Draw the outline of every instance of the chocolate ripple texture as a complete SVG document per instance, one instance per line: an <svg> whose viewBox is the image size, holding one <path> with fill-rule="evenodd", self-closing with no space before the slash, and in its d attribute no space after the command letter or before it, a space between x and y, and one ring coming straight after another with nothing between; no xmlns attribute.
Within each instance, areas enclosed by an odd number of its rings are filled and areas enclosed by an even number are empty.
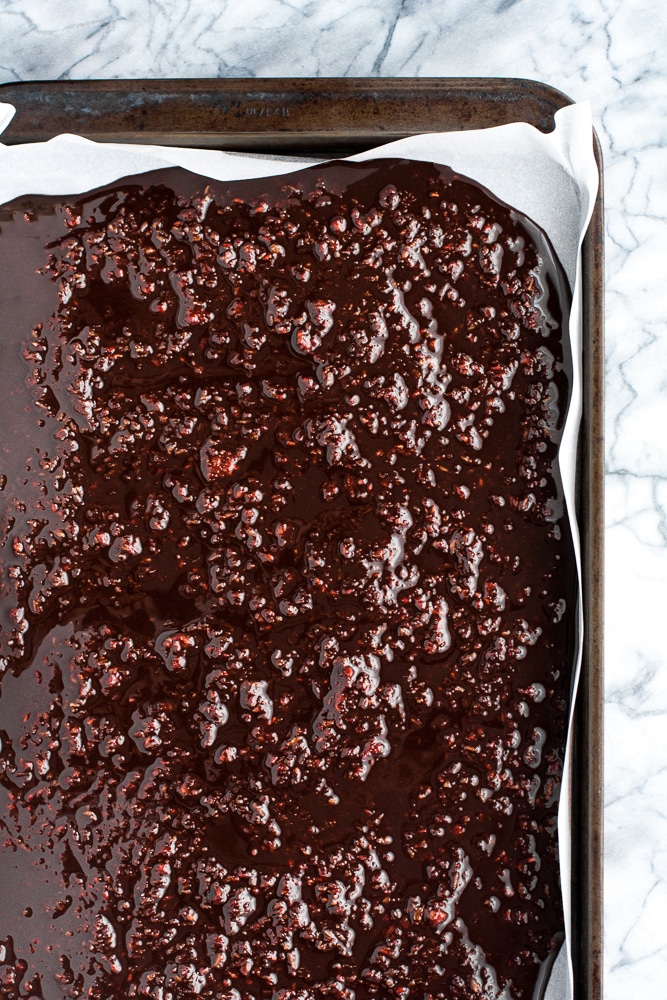
<svg viewBox="0 0 667 1000"><path fill-rule="evenodd" d="M576 570L558 470L558 447L572 382L566 323L570 293L549 242L536 225L471 181L433 164L384 159L363 163L332 163L272 178L224 184L175 169L128 179L80 197L24 199L0 210L1 525L0 704L0 996L4 998L119 1000L530 1000L541 965L563 938L556 819L576 644Z"/></svg>

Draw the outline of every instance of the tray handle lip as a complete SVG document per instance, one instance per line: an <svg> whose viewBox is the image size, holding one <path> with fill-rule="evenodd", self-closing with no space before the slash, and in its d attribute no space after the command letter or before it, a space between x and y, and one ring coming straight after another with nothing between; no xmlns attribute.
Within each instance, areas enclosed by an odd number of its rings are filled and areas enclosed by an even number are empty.
<svg viewBox="0 0 667 1000"><path fill-rule="evenodd" d="M552 85L519 77L401 77L167 78L155 80L145 78L8 82L0 85L0 100L15 104L19 112L2 140L10 144L48 138L62 131L78 132L100 140L115 141L124 131L131 141L161 142L172 132L180 144L206 145L206 135L236 135L237 140L256 147L255 133L267 141L317 133L355 137L358 143L365 133L378 139L451 128L489 127L511 121L526 121L546 132L553 130L553 114L574 101ZM392 133L384 130L378 104L386 103L384 110L401 119ZM178 132L169 118L168 105L179 105L182 118ZM76 100L90 95L90 104L83 119L77 117ZM496 122L490 120L504 106L507 113ZM448 105L453 105L454 120L447 119ZM437 115L444 114L443 128L438 127ZM321 116L323 127L314 128L316 118ZM195 112L188 123L186 112L191 109ZM29 124L23 122L23 109Z"/></svg>

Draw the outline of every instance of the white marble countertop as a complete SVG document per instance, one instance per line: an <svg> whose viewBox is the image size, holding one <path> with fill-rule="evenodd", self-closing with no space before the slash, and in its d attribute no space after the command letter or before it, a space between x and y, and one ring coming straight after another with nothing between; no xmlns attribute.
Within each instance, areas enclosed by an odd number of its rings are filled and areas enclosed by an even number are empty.
<svg viewBox="0 0 667 1000"><path fill-rule="evenodd" d="M237 76L519 76L545 81L578 100L590 99L605 158L607 238L607 500L605 1000L626 1000L663 995L667 978L667 710L667 658L659 624L667 605L667 350L664 226L667 213L667 9L661 0L591 0L550 5L521 0L383 0L365 4L355 0L99 0L69 0L0 0L0 82L54 79Z"/></svg>

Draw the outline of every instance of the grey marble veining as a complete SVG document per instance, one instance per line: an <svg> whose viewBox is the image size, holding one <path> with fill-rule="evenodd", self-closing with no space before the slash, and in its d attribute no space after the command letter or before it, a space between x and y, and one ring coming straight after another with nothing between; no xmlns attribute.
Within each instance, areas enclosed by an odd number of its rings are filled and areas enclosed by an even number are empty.
<svg viewBox="0 0 667 1000"><path fill-rule="evenodd" d="M662 623L667 617L667 300L665 229L667 213L667 7L657 0L589 0L548 5L529 0L376 0L209 0L90 0L86 3L57 0L0 0L0 82L46 79L237 76L518 76L544 80L577 99L590 99L604 152L607 211L607 410L606 913L606 1000L664 997L667 978L667 682L667 656Z"/></svg>

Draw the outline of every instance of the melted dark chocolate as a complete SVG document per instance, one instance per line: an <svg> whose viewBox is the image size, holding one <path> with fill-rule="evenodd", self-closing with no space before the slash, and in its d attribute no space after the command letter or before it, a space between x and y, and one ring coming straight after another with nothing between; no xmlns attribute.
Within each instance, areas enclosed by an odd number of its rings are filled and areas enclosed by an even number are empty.
<svg viewBox="0 0 667 1000"><path fill-rule="evenodd" d="M569 294L548 242L536 226L471 182L433 165L387 160L327 165L280 177L225 185L171 169L72 200L31 199L3 210L0 233L2 412L0 792L3 800L0 976L3 996L247 1000L468 1000L479 997L529 1000L540 966L563 931L555 828L574 650L576 573L557 469L557 449L570 387L564 318Z"/></svg>

